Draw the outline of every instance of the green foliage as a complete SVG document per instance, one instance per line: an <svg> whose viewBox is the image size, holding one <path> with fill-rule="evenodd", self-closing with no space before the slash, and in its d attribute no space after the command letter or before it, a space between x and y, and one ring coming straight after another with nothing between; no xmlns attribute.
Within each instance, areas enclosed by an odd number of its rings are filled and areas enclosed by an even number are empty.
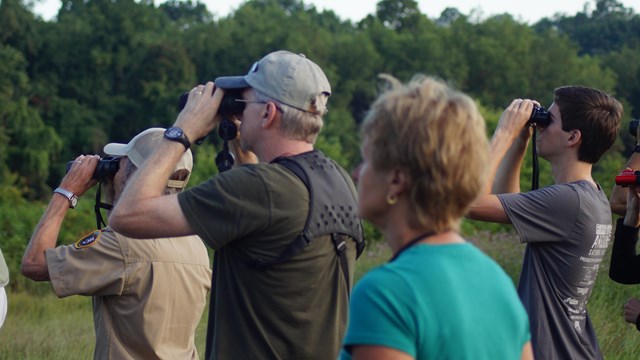
<svg viewBox="0 0 640 360"><path fill-rule="evenodd" d="M40 295L36 295L9 290L7 294L9 306L8 314L4 324L0 331L0 337L11 341L0 341L0 360L26 359L53 360L63 359L70 360L90 359L93 353L95 341L91 298L82 296L75 296L59 299L52 293L49 284L41 283L44 292ZM204 359L207 318L208 311L206 307L196 330L195 343L200 359Z"/></svg>
<svg viewBox="0 0 640 360"><path fill-rule="evenodd" d="M7 294L9 307L7 317L0 334L3 339L11 339L0 342L0 359L90 359L93 352L95 339L94 335L91 299L86 297L71 297L60 300L55 297L51 292L49 284L40 284L47 287L47 292L36 296L9 290Z"/></svg>
<svg viewBox="0 0 640 360"><path fill-rule="evenodd" d="M636 118L640 118L640 44L634 48L624 46L621 50L608 53L603 56L603 63L607 65L617 76L617 78L623 80L616 83L615 88L615 92L618 97L630 101L629 105L624 108Z"/></svg>
<svg viewBox="0 0 640 360"><path fill-rule="evenodd" d="M46 191L46 181L48 177L51 157L57 153L62 145L56 131L44 123L36 110L29 103L28 95L30 91L29 80L26 71L26 63L21 53L8 46L0 46L0 53L0 82L0 128L2 145L0 147L2 151L0 169L0 184L7 186L15 186L17 192L23 194L29 198L41 197Z"/></svg>
<svg viewBox="0 0 640 360"><path fill-rule="evenodd" d="M349 170L359 161L359 125L377 94L377 74L386 72L406 82L417 73L438 76L475 98L487 123L487 136L491 135L503 110L513 98L534 98L549 107L555 86L581 84L600 88L615 95L625 106L626 114L620 139L594 168L593 176L607 193L611 190L613 176L621 170L634 141L627 133L628 116L640 117L640 17L614 0L593 0L593 10L543 20L532 27L517 21L507 14L480 20L449 7L435 20L420 13L416 0L380 0L374 12L355 24L297 0L247 0L231 15L219 18L198 1L168 1L156 7L153 1L115 0L64 0L56 19L48 22L35 18L25 0L3 0L0 4L0 178L0 230L3 236L2 247L11 269L12 289L38 294L49 291L47 287L27 281L16 273L25 247L51 193L64 174L65 163L80 154L100 154L104 144L111 141L125 142L145 127L172 125L176 115L176 102L181 93L218 76L245 74L253 62L272 50L283 49L304 53L324 68L333 86L328 115L316 145ZM86 194L79 208L70 212L61 232L62 243L69 243L95 228L92 195ZM195 165L189 186L205 181L217 172L213 162L221 141L211 134L212 141L194 149ZM487 239L489 249L496 249L510 226L464 221L461 228L466 235ZM638 345L624 336L622 325L608 326L604 314L593 317L606 331L605 354L614 354L614 345L638 350ZM372 267L383 247L379 233L368 223L364 223ZM532 161L530 145L520 173L523 191L531 187ZM553 183L548 163L540 160L540 186ZM624 288L605 289L614 297L605 301L620 302ZM511 260L499 260L514 275L518 266ZM54 358L74 357L54 350ZM503 249L490 254L501 259ZM0 358L12 353L0 348Z"/></svg>
<svg viewBox="0 0 640 360"><path fill-rule="evenodd" d="M38 293L48 292L50 287L44 287L29 280L18 274L21 260L32 233L47 206L46 203L32 203L14 195L1 193L0 196L5 196L0 203L0 229L2 237L2 250L10 272L10 290L15 291L26 291ZM93 210L95 195L95 190L92 189L85 194L80 201L78 207L72 211L69 211L62 225L58 238L58 244L69 244L76 241L96 228L96 222Z"/></svg>
<svg viewBox="0 0 640 360"><path fill-rule="evenodd" d="M219 172L215 164L215 158L219 150L217 149L215 145L210 142L206 142L201 145L193 148L194 164L192 173L188 183L188 187L194 186L206 181Z"/></svg>
<svg viewBox="0 0 640 360"><path fill-rule="evenodd" d="M89 297L75 296L58 300L52 293L48 284L40 284L43 290L41 295L34 295L12 290L8 291L9 311L6 321L0 332L0 337L11 341L0 341L0 359L86 359L91 357L95 340L93 328L91 301ZM588 310L597 333L599 343L605 359L634 360L640 351L640 339L634 326L623 321L622 306L629 297L637 297L637 287L617 284L611 281L608 276L610 254L607 254L600 268L594 289L588 305ZM518 279L525 245L519 243L515 234L511 230L502 232L480 232L466 238L497 261L505 270L515 283ZM383 241L368 242L365 251L356 264L356 281L373 268L385 263L391 256L391 251ZM200 358L204 358L207 311L205 310L196 332L196 344Z"/></svg>
<svg viewBox="0 0 640 360"><path fill-rule="evenodd" d="M421 14L420 13L417 2L414 0L381 0L377 5L376 16L384 25L386 27L393 30L411 30L415 28Z"/></svg>
<svg viewBox="0 0 640 360"><path fill-rule="evenodd" d="M156 8L153 3L128 0L81 0L65 1L55 21L45 22L34 17L21 0L7 0L0 5L0 35L4 45L0 51L4 82L10 82L11 94L1 93L3 126L19 126L20 132L0 144L0 183L31 199L44 197L63 175L65 162L81 153L99 153L106 141L124 141L148 126L169 126L176 116L175 104L179 95L196 84L211 80L218 76L245 73L254 61L270 51L283 48L304 53L325 69L334 86L325 131L318 141L318 146L338 159L343 166L352 167L358 159L357 127L376 95L376 75L384 71L406 81L417 73L439 76L472 96L493 112L501 110L515 97L535 98L548 106L553 88L561 85L579 83L614 92L637 113L640 85L636 84L638 32L633 32L639 16L612 0L598 0L592 13L548 19L532 27L518 22L508 15L473 20L453 8L446 9L438 19L430 19L420 13L416 1L379 1L375 12L356 24L341 20L331 11L321 12L299 0L254 0L243 3L232 15L217 19L199 2L166 2ZM597 36L615 36L619 44L610 50L603 42L596 43L598 51L584 50L594 26L608 29ZM590 19L586 24L578 21L582 17Z"/></svg>
<svg viewBox="0 0 640 360"><path fill-rule="evenodd" d="M379 1L375 12L356 24L341 20L331 11L321 12L299 0L256 0L243 3L232 15L217 19L201 3L170 1L156 7L153 3L128 0L65 0L55 21L45 22L36 18L22 0L5 0L0 5L0 85L0 199L5 203L19 203L19 199L46 199L64 174L65 163L79 154L100 153L103 145L110 141L124 141L148 126L169 126L176 116L175 104L179 95L193 86L221 75L244 74L254 61L270 51L283 48L306 54L324 68L333 85L328 117L316 145L348 169L353 168L359 159L358 126L376 95L377 73L386 72L406 81L417 73L438 76L476 98L487 121L487 132L490 136L504 107L515 97L531 97L549 106L553 87L577 83L598 87L616 94L633 116L640 108L640 56L638 16L614 0L595 0L593 11L544 20L531 27L505 15L473 20L453 7L445 10L438 19L430 19L420 13L416 1ZM621 168L633 141L624 131L622 138L594 169L594 177L608 192L612 178ZM213 159L219 142L213 134L214 143L195 149L196 164L190 185L200 183L216 173ZM521 189L529 189L532 172L531 148L521 171ZM547 162L540 161L540 185L552 184ZM470 231L492 226L465 221L464 228Z"/></svg>
<svg viewBox="0 0 640 360"><path fill-rule="evenodd" d="M538 30L553 27L575 39L581 49L581 53L596 55L619 50L626 45L640 46L640 16L633 13L632 9L625 8L622 3L615 0L594 0L590 2L596 7L591 11L584 11L571 16L562 16L551 21L543 21L537 25Z"/></svg>

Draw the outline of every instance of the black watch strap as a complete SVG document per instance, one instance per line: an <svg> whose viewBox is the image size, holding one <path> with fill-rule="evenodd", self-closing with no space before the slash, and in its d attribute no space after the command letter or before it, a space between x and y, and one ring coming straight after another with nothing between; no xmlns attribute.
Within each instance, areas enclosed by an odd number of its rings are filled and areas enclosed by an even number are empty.
<svg viewBox="0 0 640 360"><path fill-rule="evenodd" d="M169 140L179 142L183 144L185 148L185 151L189 149L191 144L188 138L182 129L178 127L171 127L167 129L166 128L164 135L165 138Z"/></svg>

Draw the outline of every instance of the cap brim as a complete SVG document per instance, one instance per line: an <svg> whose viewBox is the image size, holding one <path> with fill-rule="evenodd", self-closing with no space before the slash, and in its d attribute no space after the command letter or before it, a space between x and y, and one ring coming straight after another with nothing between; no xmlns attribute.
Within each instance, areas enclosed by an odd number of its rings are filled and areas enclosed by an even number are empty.
<svg viewBox="0 0 640 360"><path fill-rule="evenodd" d="M240 89L250 87L250 85L245 81L244 76L232 76L228 77L219 77L214 80L215 86L222 89Z"/></svg>
<svg viewBox="0 0 640 360"><path fill-rule="evenodd" d="M115 156L125 156L128 149L128 144L114 143L110 143L106 145L105 145L103 149L103 151L106 155Z"/></svg>

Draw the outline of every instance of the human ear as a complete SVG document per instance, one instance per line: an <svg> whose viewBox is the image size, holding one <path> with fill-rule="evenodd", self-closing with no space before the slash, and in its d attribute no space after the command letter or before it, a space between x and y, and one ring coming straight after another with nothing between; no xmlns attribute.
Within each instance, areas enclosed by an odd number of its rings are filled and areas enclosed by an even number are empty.
<svg viewBox="0 0 640 360"><path fill-rule="evenodd" d="M409 178L407 172L399 168L395 168L390 171L389 176L389 186L388 193L392 195L398 195L404 192L409 186Z"/></svg>
<svg viewBox="0 0 640 360"><path fill-rule="evenodd" d="M266 102L264 111L262 115L262 127L265 128L271 126L276 116L277 110L275 104L271 102Z"/></svg>
<svg viewBox="0 0 640 360"><path fill-rule="evenodd" d="M571 145L578 143L581 139L581 134L580 130L574 129L573 131L572 129L569 137L568 140L569 141Z"/></svg>

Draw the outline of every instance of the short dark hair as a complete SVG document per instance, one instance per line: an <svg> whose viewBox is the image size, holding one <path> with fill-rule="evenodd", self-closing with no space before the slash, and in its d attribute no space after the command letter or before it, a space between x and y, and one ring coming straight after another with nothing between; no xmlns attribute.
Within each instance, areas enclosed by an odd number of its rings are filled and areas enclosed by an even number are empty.
<svg viewBox="0 0 640 360"><path fill-rule="evenodd" d="M623 109L622 105L615 98L600 90L583 86L565 86L554 89L554 101L559 108L562 120L562 127L563 131L580 130L582 141L578 150L578 160L593 164L597 162L600 158L614 143L619 133Z"/></svg>

